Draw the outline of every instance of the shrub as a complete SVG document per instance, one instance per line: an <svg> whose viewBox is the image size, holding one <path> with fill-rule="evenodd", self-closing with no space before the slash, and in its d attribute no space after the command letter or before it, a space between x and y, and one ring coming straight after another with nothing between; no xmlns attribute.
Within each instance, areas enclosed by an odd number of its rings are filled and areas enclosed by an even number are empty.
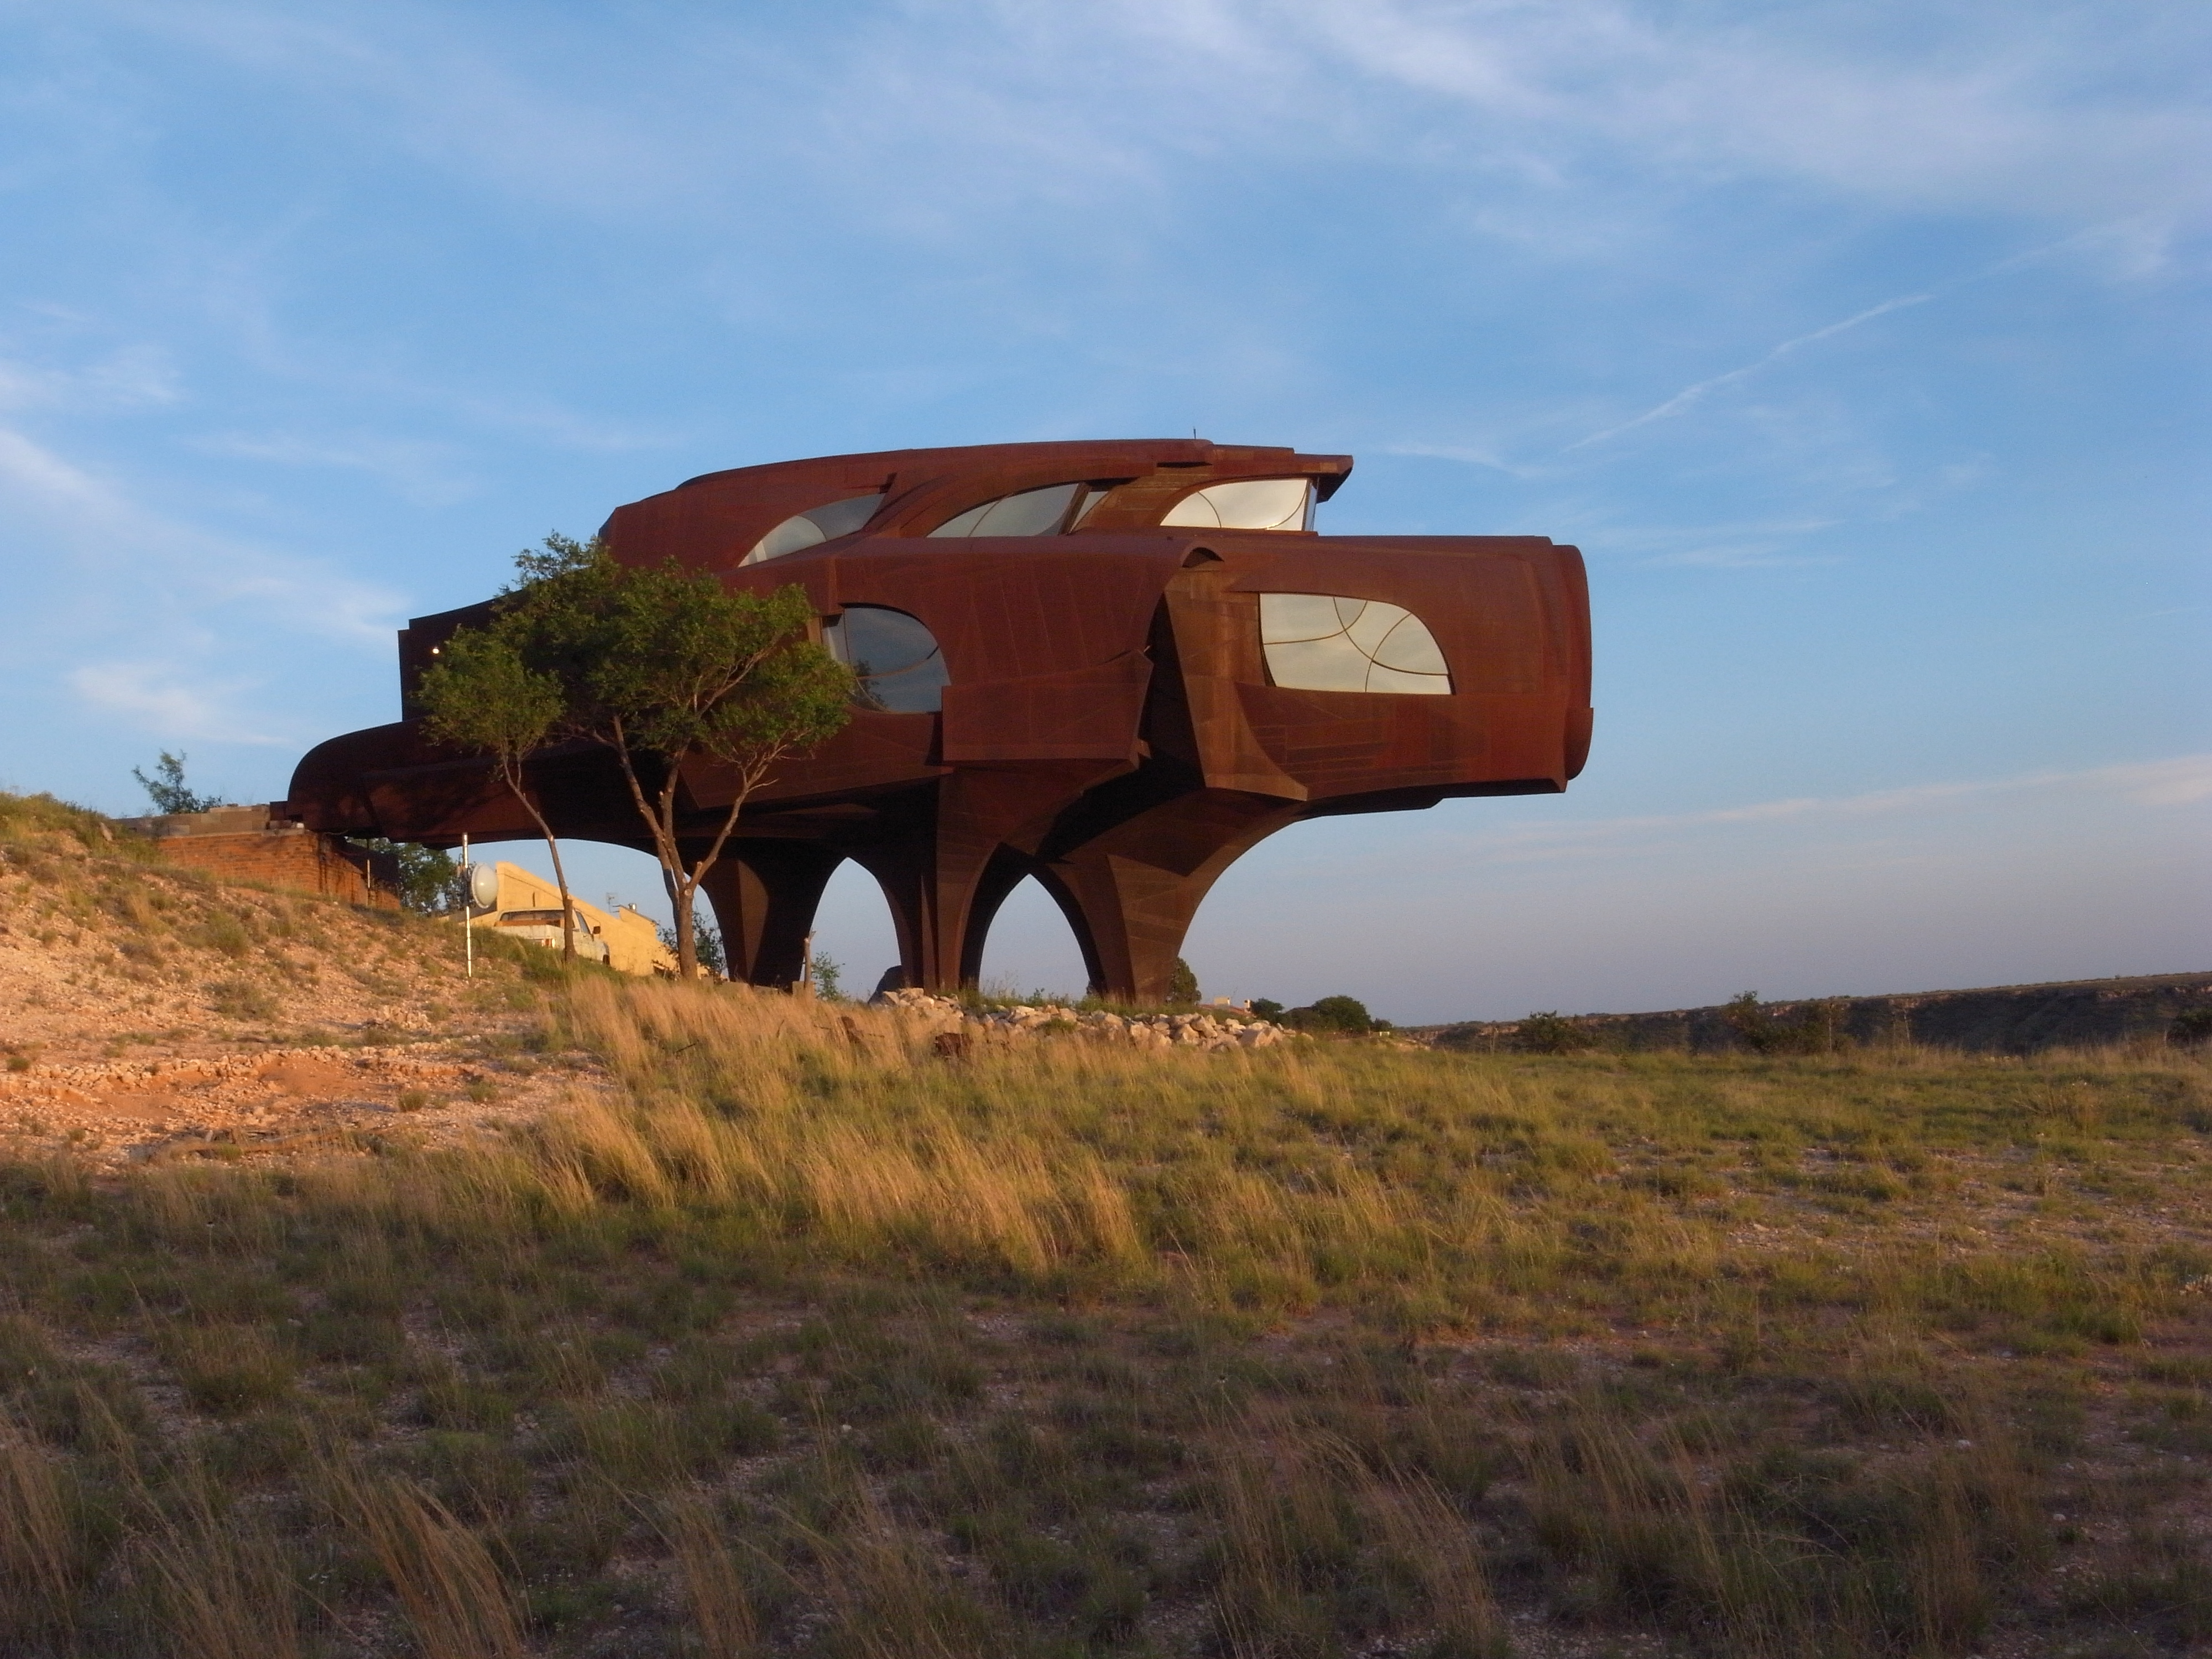
<svg viewBox="0 0 2212 1659"><path fill-rule="evenodd" d="M1586 1050L1597 1045L1596 1034L1587 1027L1553 1011L1531 1013L1520 1021L1511 1038L1511 1047L1518 1052L1550 1054L1565 1054Z"/></svg>
<svg viewBox="0 0 2212 1659"><path fill-rule="evenodd" d="M2179 1047L2196 1047L2212 1041L2212 1007L2199 1007L2185 1011L2174 1018L2168 1028L2166 1039L2170 1044Z"/></svg>
<svg viewBox="0 0 2212 1659"><path fill-rule="evenodd" d="M252 950L252 938L246 926L238 917L222 911L212 911L198 924L185 934L186 941L237 960L243 957Z"/></svg>
<svg viewBox="0 0 2212 1659"><path fill-rule="evenodd" d="M1729 1000L1722 1016L1741 1045L1757 1054L1806 1054L1835 1052L1844 1043L1843 1027L1845 1005L1843 999L1818 1000L1800 1005L1792 1017L1782 1018L1771 1005L1763 1005L1756 991L1747 991Z"/></svg>
<svg viewBox="0 0 2212 1659"><path fill-rule="evenodd" d="M1358 1000L1340 994L1319 998L1313 1004L1290 1010L1285 1017L1288 1024L1300 1030L1361 1035L1382 1028L1384 1023L1375 1020Z"/></svg>
<svg viewBox="0 0 2212 1659"><path fill-rule="evenodd" d="M242 1020L264 1020L275 1018L279 1011L277 1001L269 992L241 978L216 981L208 988L208 1003L212 1011L228 1018Z"/></svg>

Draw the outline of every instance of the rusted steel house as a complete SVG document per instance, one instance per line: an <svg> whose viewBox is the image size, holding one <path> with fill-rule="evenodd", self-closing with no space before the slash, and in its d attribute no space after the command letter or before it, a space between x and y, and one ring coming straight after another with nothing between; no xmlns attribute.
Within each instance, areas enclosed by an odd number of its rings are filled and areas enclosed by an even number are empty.
<svg viewBox="0 0 2212 1659"><path fill-rule="evenodd" d="M1067 915L1097 991L1158 1001L1199 902L1227 865L1264 836L1304 818L1426 807L1448 798L1560 792L1583 767L1591 734L1588 599L1579 552L1539 537L1328 537L1314 532L1313 514L1351 473L1350 457L1170 440L1013 444L830 457L714 472L616 510L600 533L622 561L678 560L737 586L803 586L825 644L859 673L862 703L842 734L756 793L726 858L706 884L737 975L766 986L793 982L823 887L848 858L876 877L894 913L908 983L936 988L973 981L993 915L1021 879L1035 877ZM323 743L299 763L287 809L310 828L429 843L530 836L535 829L479 759L438 750L405 719ZM609 755L580 745L541 752L530 776L562 835L645 846ZM488 614L478 605L415 620L399 636L402 702L442 640ZM682 777L683 793L702 827L732 799L729 780L705 764Z"/></svg>

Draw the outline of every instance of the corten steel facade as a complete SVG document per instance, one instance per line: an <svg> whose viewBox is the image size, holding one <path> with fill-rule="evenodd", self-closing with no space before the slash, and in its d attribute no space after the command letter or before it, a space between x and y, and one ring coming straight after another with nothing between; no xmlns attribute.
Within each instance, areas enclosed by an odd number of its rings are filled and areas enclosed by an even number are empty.
<svg viewBox="0 0 2212 1659"><path fill-rule="evenodd" d="M830 647L861 672L866 705L817 754L788 762L752 799L724 861L706 882L735 975L769 986L793 982L823 887L847 858L871 872L890 901L908 983L945 988L975 980L992 917L1022 878L1036 878L1072 924L1096 990L1157 1002L1198 903L1224 868L1265 836L1304 818L1426 807L1445 798L1559 792L1583 766L1590 736L1588 602L1579 552L1535 537L1318 537L1306 526L1351 470L1351 459L1192 440L1003 445L827 458L713 473L615 511L601 535L626 563L677 559L738 587L804 586ZM311 828L437 844L533 836L535 828L480 759L435 749L409 719L325 742L299 764L289 807ZM609 754L575 745L535 757L529 778L561 834L644 848L641 829ZM399 635L403 699L443 639L489 615L480 605L416 620ZM732 799L729 775L707 763L685 770L683 797L702 832Z"/></svg>

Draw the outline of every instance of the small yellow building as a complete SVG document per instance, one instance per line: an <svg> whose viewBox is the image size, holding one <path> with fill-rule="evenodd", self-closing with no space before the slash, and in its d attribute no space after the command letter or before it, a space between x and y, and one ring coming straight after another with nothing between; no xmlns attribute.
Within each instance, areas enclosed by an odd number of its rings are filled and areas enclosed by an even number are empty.
<svg viewBox="0 0 2212 1659"><path fill-rule="evenodd" d="M641 975L676 972L676 958L660 942L655 922L627 904L611 913L570 896L570 902L579 921L576 943L579 954L602 961L619 971ZM489 911L477 915L476 927L497 928L501 934L559 949L562 940L559 887L555 883L502 860L493 866L498 881L497 896Z"/></svg>

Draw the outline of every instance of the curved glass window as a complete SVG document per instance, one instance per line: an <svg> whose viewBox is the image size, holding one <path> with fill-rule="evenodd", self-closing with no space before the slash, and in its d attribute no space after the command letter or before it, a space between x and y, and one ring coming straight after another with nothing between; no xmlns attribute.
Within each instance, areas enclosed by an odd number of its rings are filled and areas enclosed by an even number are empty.
<svg viewBox="0 0 2212 1659"><path fill-rule="evenodd" d="M1377 601L1327 595L1262 592L1260 597L1261 640L1270 679L1279 687L1337 691L1450 695L1451 684L1447 665L1431 633L1419 617L1401 607Z"/></svg>
<svg viewBox="0 0 2212 1659"><path fill-rule="evenodd" d="M1161 521L1165 526L1286 531L1310 529L1314 498L1310 478L1290 478L1240 480L1212 484L1177 501Z"/></svg>
<svg viewBox="0 0 2212 1659"><path fill-rule="evenodd" d="M776 558L859 530L873 516L884 499L881 492L836 501L784 520L755 544L740 562L742 567Z"/></svg>
<svg viewBox="0 0 2212 1659"><path fill-rule="evenodd" d="M833 656L853 670L859 682L854 700L862 707L890 712L936 712L941 708L942 691L950 678L939 645L927 626L910 614L886 607L854 604L823 624L823 642Z"/></svg>
<svg viewBox="0 0 2212 1659"><path fill-rule="evenodd" d="M1079 483L1054 485L1000 497L964 512L930 532L933 538L1022 537L1056 534L1060 531L1071 501L1085 486Z"/></svg>

